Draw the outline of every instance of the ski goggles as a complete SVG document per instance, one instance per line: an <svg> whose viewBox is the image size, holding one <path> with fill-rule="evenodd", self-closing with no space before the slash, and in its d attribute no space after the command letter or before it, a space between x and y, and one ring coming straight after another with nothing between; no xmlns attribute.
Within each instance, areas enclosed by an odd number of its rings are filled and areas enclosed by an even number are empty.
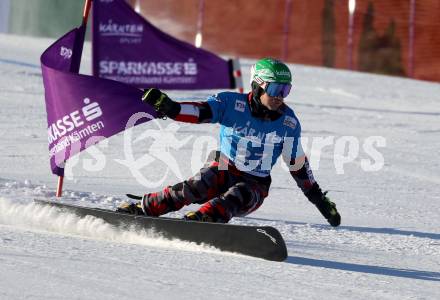
<svg viewBox="0 0 440 300"><path fill-rule="evenodd" d="M292 87L292 85L288 83L287 83L267 82L265 88L264 86L264 90L269 96L274 97L279 97L286 98L289 94Z"/></svg>

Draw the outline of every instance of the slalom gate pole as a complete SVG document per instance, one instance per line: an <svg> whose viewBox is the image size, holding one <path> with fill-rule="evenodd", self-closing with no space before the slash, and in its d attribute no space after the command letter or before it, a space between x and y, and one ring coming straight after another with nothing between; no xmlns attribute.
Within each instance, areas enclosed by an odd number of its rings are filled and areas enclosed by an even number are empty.
<svg viewBox="0 0 440 300"><path fill-rule="evenodd" d="M59 176L58 178L57 189L56 193L56 197L61 197L62 195L63 182L64 176Z"/></svg>
<svg viewBox="0 0 440 300"><path fill-rule="evenodd" d="M85 0L84 8L83 12L83 16L82 25L86 25L88 20L89 12L90 14L91 4L92 0Z"/></svg>
<svg viewBox="0 0 440 300"><path fill-rule="evenodd" d="M85 0L83 12L82 26L86 26L87 24L89 13L90 13L91 5L92 0ZM56 197L61 197L62 195L63 184L64 180L64 176L58 176L57 188L56 193Z"/></svg>
<svg viewBox="0 0 440 300"><path fill-rule="evenodd" d="M240 94L244 92L243 82L242 79L241 67L240 62L238 57L234 58L236 59L232 59L233 72L232 76L233 75L235 82L236 88Z"/></svg>
<svg viewBox="0 0 440 300"><path fill-rule="evenodd" d="M195 47L199 48L202 46L203 32L203 22L204 18L205 2L204 0L199 0L198 16L197 21L197 27L195 41Z"/></svg>

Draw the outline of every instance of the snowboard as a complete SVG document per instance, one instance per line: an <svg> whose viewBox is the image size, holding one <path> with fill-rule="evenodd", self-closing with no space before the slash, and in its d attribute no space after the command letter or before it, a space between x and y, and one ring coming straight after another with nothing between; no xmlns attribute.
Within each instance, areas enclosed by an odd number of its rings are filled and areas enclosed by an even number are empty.
<svg viewBox="0 0 440 300"><path fill-rule="evenodd" d="M199 222L173 218L161 217L152 217L140 215L134 215L103 209L86 207L40 199L34 199L35 203L42 205L49 205L75 214L81 217L90 216L99 218L112 225L124 229L129 229L133 228L151 230L155 233L167 239L175 239L213 246L219 250L237 253L241 254L273 261L284 261L287 257L287 249L283 238L276 228L269 226L254 226Z"/></svg>

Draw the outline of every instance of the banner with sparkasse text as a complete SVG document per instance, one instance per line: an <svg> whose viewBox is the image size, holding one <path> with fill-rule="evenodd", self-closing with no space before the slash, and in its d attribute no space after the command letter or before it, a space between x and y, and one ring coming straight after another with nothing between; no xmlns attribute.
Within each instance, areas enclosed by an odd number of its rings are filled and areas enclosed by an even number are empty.
<svg viewBox="0 0 440 300"><path fill-rule="evenodd" d="M84 40L85 26L83 25L72 30L56 41L41 55L41 64L45 94L48 128L48 138L51 169L53 173L60 176L64 176L64 163L72 156L104 139L127 129L128 120L135 114L141 112L148 116L138 123L139 124L155 118L156 114L152 108L142 103L142 90L129 85L114 81L91 76L78 74Z"/></svg>
<svg viewBox="0 0 440 300"><path fill-rule="evenodd" d="M154 87L164 89L231 89L236 88L233 73L233 64L231 60L227 61L212 53L177 39L159 30L138 14L123 0L94 0L93 5L93 35L92 40L93 50L93 75L100 77L115 80L141 88Z"/></svg>

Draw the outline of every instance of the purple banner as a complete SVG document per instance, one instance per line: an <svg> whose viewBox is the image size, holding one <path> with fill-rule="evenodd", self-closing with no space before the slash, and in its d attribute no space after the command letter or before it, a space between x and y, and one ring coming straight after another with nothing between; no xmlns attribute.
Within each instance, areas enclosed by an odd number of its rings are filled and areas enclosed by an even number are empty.
<svg viewBox="0 0 440 300"><path fill-rule="evenodd" d="M153 87L165 89L225 89L235 88L231 61L227 61L214 54L202 49L197 48L188 43L178 40L156 28L133 10L124 0L94 0L93 5L93 75L119 81L139 87Z"/></svg>
<svg viewBox="0 0 440 300"><path fill-rule="evenodd" d="M45 96L48 126L48 135L51 169L54 174L62 176L64 171L64 162L70 157L106 138L125 130L129 119L138 112L148 113L148 117L141 120L136 125L150 120L156 116L154 110L142 103L141 98L143 92L137 88L118 82L85 75L76 74L78 73L85 30L82 26L71 31L58 40L42 54L41 59L43 79L45 90Z"/></svg>

